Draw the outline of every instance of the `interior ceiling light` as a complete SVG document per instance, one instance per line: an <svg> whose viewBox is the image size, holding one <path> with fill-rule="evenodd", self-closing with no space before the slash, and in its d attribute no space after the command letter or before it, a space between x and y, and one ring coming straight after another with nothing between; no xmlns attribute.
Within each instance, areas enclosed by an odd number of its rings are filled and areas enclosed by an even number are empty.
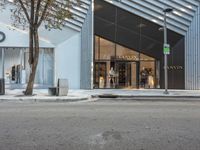
<svg viewBox="0 0 200 150"><path fill-rule="evenodd" d="M102 9L104 7L102 5L96 4L94 8L95 8L95 11Z"/></svg>
<svg viewBox="0 0 200 150"><path fill-rule="evenodd" d="M146 26L146 25L142 23L141 23L136 27L141 28L147 27Z"/></svg>

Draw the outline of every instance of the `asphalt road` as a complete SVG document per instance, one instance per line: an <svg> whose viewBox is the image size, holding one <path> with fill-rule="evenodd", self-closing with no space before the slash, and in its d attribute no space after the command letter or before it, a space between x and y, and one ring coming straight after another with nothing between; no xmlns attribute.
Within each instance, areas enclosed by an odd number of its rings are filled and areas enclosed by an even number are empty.
<svg viewBox="0 0 200 150"><path fill-rule="evenodd" d="M100 101L96 102L56 103L0 103L0 150L200 150L200 103L196 102L191 103L187 102L130 102Z"/></svg>

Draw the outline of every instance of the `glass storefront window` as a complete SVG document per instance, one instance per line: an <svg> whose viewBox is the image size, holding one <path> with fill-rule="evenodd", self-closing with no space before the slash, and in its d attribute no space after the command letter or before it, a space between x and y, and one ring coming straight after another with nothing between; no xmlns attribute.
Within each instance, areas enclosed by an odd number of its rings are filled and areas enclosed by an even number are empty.
<svg viewBox="0 0 200 150"><path fill-rule="evenodd" d="M100 59L105 60L109 60L113 57L115 56L115 43L109 41L102 38L100 38Z"/></svg>
<svg viewBox="0 0 200 150"><path fill-rule="evenodd" d="M44 54L43 63L44 67L43 65L44 69L44 81L43 81L45 85L49 84L53 85L54 73L54 54L53 49L44 49Z"/></svg>
<svg viewBox="0 0 200 150"><path fill-rule="evenodd" d="M21 59L20 53L21 49L15 48L7 48L5 49L4 58L5 59L4 66L4 71L5 83L9 83L18 84L21 82L21 74L22 66L20 58Z"/></svg>
<svg viewBox="0 0 200 150"><path fill-rule="evenodd" d="M117 44L116 49L116 59L123 60L134 61L138 61L139 59L139 53L130 49Z"/></svg>
<svg viewBox="0 0 200 150"><path fill-rule="evenodd" d="M149 56L145 55L141 53L140 54L140 60L143 61L154 61L155 59Z"/></svg>
<svg viewBox="0 0 200 150"><path fill-rule="evenodd" d="M106 65L107 67L106 62L96 62L95 65L95 86L94 84L95 88L105 88L106 86L106 78L107 76Z"/></svg>
<svg viewBox="0 0 200 150"><path fill-rule="evenodd" d="M35 80L35 83L38 84L47 85L51 85L53 84L54 74L54 56L53 49L50 49L46 48L44 49L40 49L40 53L39 60L38 64L37 69Z"/></svg>
<svg viewBox="0 0 200 150"><path fill-rule="evenodd" d="M94 81L94 88L159 88L159 63L158 65L156 59L144 54L115 43L109 41L100 37L96 36L95 39L95 48Z"/></svg>
<svg viewBox="0 0 200 150"><path fill-rule="evenodd" d="M100 38L97 36L95 36L95 60L98 60L99 58L99 42Z"/></svg>
<svg viewBox="0 0 200 150"><path fill-rule="evenodd" d="M27 48L4 48L4 63L2 66L2 49L0 49L0 73L2 77L3 71L3 67L4 69L4 73L5 83L8 85L13 85L17 84L16 88L22 86L19 86L25 84L28 82L28 78L31 70L30 69L29 62L28 64L29 53ZM50 49L46 48L44 49L40 49L40 55L35 79L35 83L41 85L51 85L53 84L54 74L54 54L53 49Z"/></svg>

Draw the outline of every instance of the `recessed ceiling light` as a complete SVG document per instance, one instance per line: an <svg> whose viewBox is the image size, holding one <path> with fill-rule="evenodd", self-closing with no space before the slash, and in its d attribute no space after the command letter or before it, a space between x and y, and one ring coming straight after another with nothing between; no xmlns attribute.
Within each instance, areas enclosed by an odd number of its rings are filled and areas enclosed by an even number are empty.
<svg viewBox="0 0 200 150"><path fill-rule="evenodd" d="M141 23L136 27L141 28L147 27L146 26L146 25L142 23Z"/></svg>

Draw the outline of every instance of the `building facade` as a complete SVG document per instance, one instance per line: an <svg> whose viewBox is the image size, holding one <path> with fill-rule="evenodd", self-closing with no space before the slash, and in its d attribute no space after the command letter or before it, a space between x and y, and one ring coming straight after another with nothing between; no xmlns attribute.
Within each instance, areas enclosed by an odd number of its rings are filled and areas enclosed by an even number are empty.
<svg viewBox="0 0 200 150"><path fill-rule="evenodd" d="M70 88L75 89L88 89L101 88L105 89L114 88L129 88L134 89L143 88L147 89L164 88L164 74L163 33L161 29L163 25L163 9L169 7L173 7L173 12L167 16L167 35L171 50L168 56L168 84L170 89L179 89L200 90L200 63L199 59L200 55L200 32L199 28L200 24L200 0L183 0L171 1L143 0L139 1L135 0L131 1L127 0L82 0L82 4L79 9L73 11L75 16L75 20L66 20L66 27L61 31L56 30L48 31L42 28L40 30L40 44L41 48L38 69L36 77L36 85L43 87L47 87L56 84L57 78L68 78ZM8 10L1 13L1 18L4 18L0 24L0 31L4 33L6 37L4 41L0 43L0 73L6 80L7 87L14 86L18 87L26 85L28 74L29 76L29 67L27 62L28 46L28 37L27 32L10 26L9 14Z"/></svg>

